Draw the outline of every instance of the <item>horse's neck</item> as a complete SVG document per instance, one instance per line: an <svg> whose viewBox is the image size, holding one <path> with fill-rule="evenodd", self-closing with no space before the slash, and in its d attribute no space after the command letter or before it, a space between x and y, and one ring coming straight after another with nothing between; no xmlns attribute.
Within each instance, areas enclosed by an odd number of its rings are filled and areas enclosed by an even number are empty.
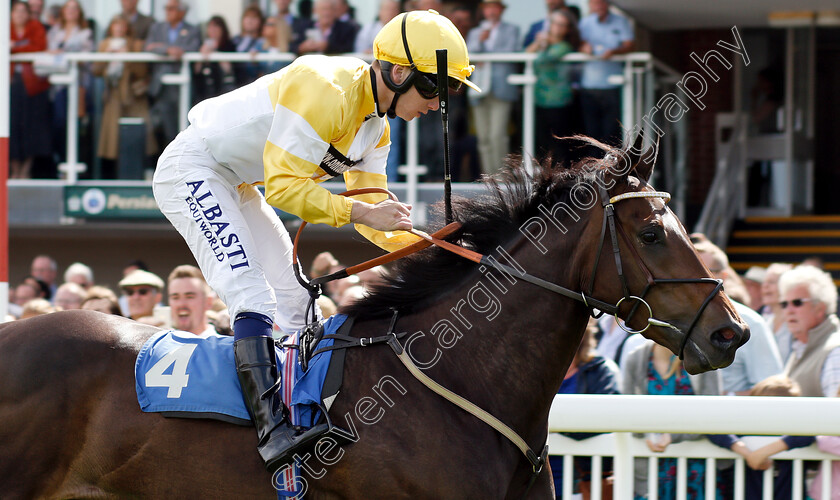
<svg viewBox="0 0 840 500"><path fill-rule="evenodd" d="M484 270L445 298L436 306L404 322L412 325L413 333L421 329L423 335L411 345L410 354L425 361L439 360L425 372L444 385L482 407L519 432L527 433L534 428L544 433L548 410L579 343L588 318L587 310L579 303L520 280L513 284L499 272ZM541 258L516 260L528 272L547 278L548 270L544 264L542 273L535 263L529 266L525 262L551 262L550 268L568 268L562 262ZM562 286L578 290L579 284L570 282L556 282Z"/></svg>

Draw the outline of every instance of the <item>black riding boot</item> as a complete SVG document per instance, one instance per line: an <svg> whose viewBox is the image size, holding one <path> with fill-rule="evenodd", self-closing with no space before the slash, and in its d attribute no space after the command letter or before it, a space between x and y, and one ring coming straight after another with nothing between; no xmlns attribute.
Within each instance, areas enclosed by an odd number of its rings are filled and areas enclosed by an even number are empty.
<svg viewBox="0 0 840 500"><path fill-rule="evenodd" d="M280 378L276 363L276 359L273 338L264 336L253 336L234 341L234 351L238 376L246 405L256 427L259 439L258 449L267 469L272 473L285 464L293 461L295 453L301 454L316 443L319 437L330 429L327 424L319 424L309 429L303 430L292 425L285 406L276 390L270 391Z"/></svg>

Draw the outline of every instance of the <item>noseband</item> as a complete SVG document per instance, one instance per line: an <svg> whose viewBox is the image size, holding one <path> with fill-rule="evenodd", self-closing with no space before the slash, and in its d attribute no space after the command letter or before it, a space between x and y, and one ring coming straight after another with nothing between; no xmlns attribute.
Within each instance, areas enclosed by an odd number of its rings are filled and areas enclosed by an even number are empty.
<svg viewBox="0 0 840 500"><path fill-rule="evenodd" d="M605 313L612 314L620 328L631 334L645 332L651 325L671 329L683 334L678 353L680 359L684 359L684 351L690 336L704 311L723 286L722 280L711 278L683 279L655 279L622 227L616 224L615 204L622 200L642 198L661 198L666 205L672 195L662 191L648 191L630 192L610 197L602 182L598 184L604 214L600 239L596 256L589 279L588 294L592 295L598 266L605 241L608 228L618 277L622 287L623 297L613 306L603 307L603 302L595 306L592 299L581 293L580 296L585 305L590 308L591 315L596 318ZM715 286L701 305L688 327L684 332L679 328L667 322L655 318L651 307L645 298L650 290L657 284L709 284ZM632 254L637 265L645 275L647 283L641 295L631 295L625 278L617 233L619 233ZM648 314L645 327L638 330L631 329L627 324L641 306ZM625 301L634 303L624 323L618 318L619 309ZM596 307L600 312L596 313Z"/></svg>

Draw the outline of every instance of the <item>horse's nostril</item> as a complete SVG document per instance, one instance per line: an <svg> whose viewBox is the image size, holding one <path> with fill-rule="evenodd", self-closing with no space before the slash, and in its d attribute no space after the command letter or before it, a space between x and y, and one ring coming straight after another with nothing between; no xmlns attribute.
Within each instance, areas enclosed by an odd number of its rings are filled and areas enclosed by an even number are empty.
<svg viewBox="0 0 840 500"><path fill-rule="evenodd" d="M730 330L722 330L724 331L720 331L721 336L726 340L728 341L732 340L735 336L734 332Z"/></svg>
<svg viewBox="0 0 840 500"><path fill-rule="evenodd" d="M711 337L712 342L719 345L728 345L732 343L736 339L737 335L735 331L731 329L725 328L727 329L720 329L714 332Z"/></svg>

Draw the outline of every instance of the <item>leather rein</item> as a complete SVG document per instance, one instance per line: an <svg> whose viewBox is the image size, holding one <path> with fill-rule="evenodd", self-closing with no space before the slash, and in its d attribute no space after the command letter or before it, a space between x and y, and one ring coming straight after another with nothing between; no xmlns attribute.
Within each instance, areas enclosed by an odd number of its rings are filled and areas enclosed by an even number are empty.
<svg viewBox="0 0 840 500"><path fill-rule="evenodd" d="M587 293L572 290L501 263L495 258L461 247L443 239L456 233L462 225L454 221L431 235L412 228L411 233L422 239L397 251L307 281L301 273L297 256L300 236L307 223L302 221L294 240L293 263L296 277L302 286L308 290L311 298L307 311L313 322L317 322L315 300L320 296L322 285L398 259L434 245L471 261L497 270L513 278L525 281L584 304L594 318L606 313L614 315L619 326L630 334L643 332L653 325L683 332L674 325L654 318L651 308L644 298L655 284L715 284L714 290L708 295L684 334L680 345L679 358L683 358L689 336L704 310L722 287L722 280L710 278L690 279L655 279L636 251L621 226L616 224L615 204L622 200L642 198L662 198L666 204L671 198L670 193L659 191L645 191L629 192L610 197L603 185L598 184L604 213L598 250L590 277ZM416 366L399 341L400 336L394 332L399 313L395 310L386 336L363 339L335 338L346 343L317 350L312 355L328 350L367 346L384 343L390 346L412 375L434 392L483 421L506 437L521 451L532 466L531 475L525 497L547 461L548 447L546 444L538 456L516 432L492 415L464 398L450 391L431 379ZM608 231L617 271L624 296L614 305L591 297L594 288L595 276ZM648 284L640 296L630 295L622 264L618 233L634 254L635 260L646 276ZM627 318L631 318L640 306L644 306L648 313L647 325L641 330L632 330L618 319L619 308L625 300L635 302ZM377 193L386 194L393 200L398 200L394 194L382 188L363 188L343 192L343 196Z"/></svg>

